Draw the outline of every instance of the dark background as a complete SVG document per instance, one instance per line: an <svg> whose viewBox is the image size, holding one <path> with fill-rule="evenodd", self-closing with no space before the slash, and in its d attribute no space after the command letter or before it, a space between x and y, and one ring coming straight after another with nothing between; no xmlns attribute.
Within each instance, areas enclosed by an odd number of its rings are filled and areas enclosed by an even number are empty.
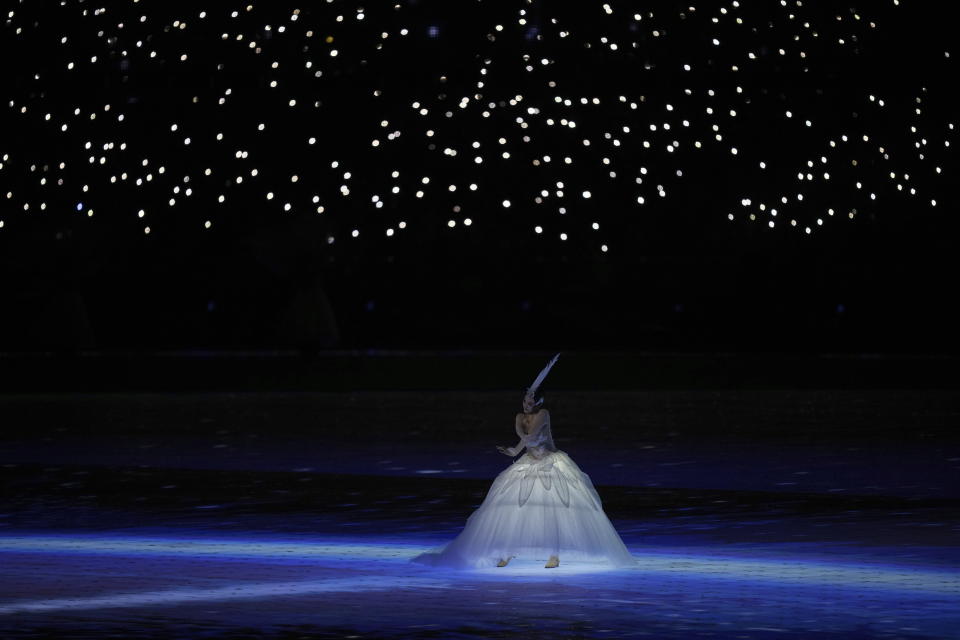
<svg viewBox="0 0 960 640"><path fill-rule="evenodd" d="M7 638L567 637L936 638L956 637L960 454L955 159L955 27L942 3L885 0L857 6L807 0L716 3L608 1L538 0L400 0L362 5L346 1L210 3L176 0L102 3L31 0L0 12L0 636ZM508 460L495 446L512 444L522 391L555 352L562 354L543 386L556 442L591 476L616 531L644 564L626 574L439 576L404 560L458 534ZM203 554L185 540L217 544Z"/></svg>
<svg viewBox="0 0 960 640"><path fill-rule="evenodd" d="M9 353L99 350L398 349L623 349L657 352L956 354L957 223L952 147L916 164L907 132L916 93L925 95L924 117L940 126L952 116L947 24L921 8L877 6L848 28L856 8L753 6L740 9L752 28L731 28L723 47L711 47L708 7L690 15L663 1L647 6L668 37L652 38L648 22L630 23L617 3L614 19L560 4L407 2L402 13L370 8L368 18L335 27L339 52L318 87L291 60L322 43L261 33L267 53L261 59L217 43L219 30L242 30L289 17L290 7L277 3L231 22L224 10L197 22L195 6L175 2L151 7L145 26L130 7L102 19L69 7L42 16L42 8L21 7L6 27L25 26L23 34L2 40L3 54L22 62L4 67L5 84L16 105L31 105L28 117L9 107L0 112L11 160L0 174L0 186L17 194L0 202L6 224L0 231L0 348ZM536 173L504 163L485 163L478 194L392 199L384 212L371 212L365 194L384 186L355 177L357 196L340 200L323 216L284 213L241 190L219 209L207 204L224 185L193 183L199 194L149 222L150 236L132 211L163 208L169 192L96 185L147 149L170 175L236 165L207 139L221 127L257 155L262 177L304 174L292 196L326 189L335 194L340 181L327 163L335 157L385 170L398 164L462 183L475 178L471 164L448 163L417 140L375 157L362 150L384 112L413 129L407 98L438 91L436 105L470 87L484 55L505 70L489 77L489 97L508 96L518 87L534 98L551 94L513 62L525 53L552 56L570 94L649 96L632 123L642 129L685 84L729 93L734 85L746 87L743 117L722 126L741 147L740 164L721 148L668 156L625 149L613 164L627 175L643 166L684 169L685 178L666 182L671 195L637 210L625 185L596 188L593 199L569 218L600 219L612 249L530 233L536 207L519 202ZM725 219L745 192L773 197L796 182L794 159L819 156L824 136L784 125L784 108L811 115L828 135L869 130L906 164L888 164L860 149L841 152L860 158L868 179L914 162L923 198L909 198L882 184L874 202L858 202L845 174L809 193L799 228ZM124 125L78 119L66 137L39 117L40 111L106 102L129 115ZM801 42L811 54L803 61L774 53L795 34L787 10L816 21L822 37ZM132 152L100 169L79 145L86 139L131 140ZM616 58L581 44L607 33L639 42L635 52ZM320 98L319 111L293 114L266 86L276 76L301 103ZM369 34L409 25L411 34L387 53L371 49ZM599 136L606 118L620 118L612 106L580 113L584 135ZM187 107L189 95L214 96L234 87L233 108ZM801 231L822 204L837 205L838 217L808 236ZM308 122L324 135L319 149L286 144ZM416 219L409 231L388 241L378 216ZM55 162L68 159L65 188L38 187L37 173L56 174ZM453 201L478 221L471 228L445 226ZM253 112L271 128L266 141L241 132ZM451 140L498 135L497 123L452 133ZM172 120L198 139L187 153L167 129ZM727 67L747 50L759 51L760 61L735 74ZM327 26L332 9L315 7L298 24ZM562 154L571 144L535 127L546 149ZM61 64L93 52L101 61L68 74ZM874 90L887 99L886 111L864 107L864 96ZM846 49L825 42L846 30L861 34ZM128 50L138 37L159 52L156 60ZM553 18L577 27L576 38L558 39ZM517 8L527 7L528 30L514 34ZM495 43L485 37L498 20L509 26ZM92 219L72 209L79 199L98 212ZM189 15L190 29L158 28ZM678 59L696 63L690 75L675 71ZM388 108L368 97L371 87L382 89ZM926 177L932 163L945 167L939 181ZM35 202L30 214L17 210L21 198ZM767 174L755 169L758 156L772 164ZM518 202L507 212L497 205L504 196ZM191 63L177 66L178 52L190 51ZM211 215L219 216L209 233L200 224ZM70 47L57 46L58 35L70 32ZM353 242L346 235L356 224L364 233ZM285 61L276 73L266 65L272 58ZM87 180L95 185L86 195L76 189ZM708 100L686 106L691 115ZM41 214L36 199L52 205Z"/></svg>

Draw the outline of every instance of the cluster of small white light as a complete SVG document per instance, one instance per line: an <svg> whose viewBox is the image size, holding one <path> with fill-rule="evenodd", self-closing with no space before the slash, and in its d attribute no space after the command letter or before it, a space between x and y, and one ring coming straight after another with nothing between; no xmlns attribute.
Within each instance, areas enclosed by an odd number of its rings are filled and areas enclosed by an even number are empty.
<svg viewBox="0 0 960 640"><path fill-rule="evenodd" d="M926 115L929 87L918 85L905 110L903 90L873 88L857 103L816 109L813 91L772 111L761 71L786 65L796 73L818 73L811 59L861 55L857 46L879 23L853 9L818 14L800 0L780 0L776 20L763 23L738 2L625 14L617 4L573 5L563 9L535 0L518 10L486 2L475 42L460 40L455 45L470 65L447 65L436 55L436 70L417 68L437 89L403 81L379 83L356 69L371 66L401 76L424 59L407 62L425 42L444 37L441 27L408 21L405 2L364 8L333 0L303 8L249 3L237 9L192 9L180 16L134 1L102 9L61 2L51 15L23 4L7 13L0 36L36 55L29 33L68 26L45 56L25 55L5 70L12 91L3 120L39 137L14 144L0 139L0 230L9 234L20 218L54 210L94 217L94 205L155 234L165 227L164 210L184 208L197 212L197 230L210 230L231 219L230 207L261 203L263 215L322 215L329 245L338 237L397 236L409 223L469 230L487 224L609 251L611 234L649 207L694 206L707 214L812 232L832 218L853 218L883 197L900 195L932 207L951 172L953 121ZM163 104L177 106L168 113L136 106L160 73L204 82L173 82ZM336 111L339 122L326 119L332 90L353 77L348 99L365 96L354 112ZM716 193L697 193L697 171L715 165L730 178L728 188ZM657 58L657 46L668 38L684 43L707 57L693 59ZM772 123L805 143L792 148L762 135L756 122ZM761 47L746 33L775 27L783 41ZM68 92L97 77L109 91ZM898 127L883 126L883 111L895 111ZM658 74L659 83L644 83L644 74ZM593 77L576 68L597 65ZM614 79L599 80L610 66ZM673 206L674 193L687 199Z"/></svg>

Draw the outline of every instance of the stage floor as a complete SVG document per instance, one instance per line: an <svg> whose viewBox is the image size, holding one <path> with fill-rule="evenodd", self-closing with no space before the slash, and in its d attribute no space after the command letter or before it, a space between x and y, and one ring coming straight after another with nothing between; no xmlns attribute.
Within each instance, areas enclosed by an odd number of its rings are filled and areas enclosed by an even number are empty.
<svg viewBox="0 0 960 640"><path fill-rule="evenodd" d="M223 394L2 396L0 409L12 424L0 441L0 638L235 638L365 637L960 638L960 512L957 499L957 399L951 391L564 393L553 406L556 441L594 478L608 514L638 561L634 568L615 570L561 561L558 570L516 561L506 568L469 571L437 570L409 562L410 558L455 536L507 459L492 451L494 444L511 444L509 425L516 393Z"/></svg>

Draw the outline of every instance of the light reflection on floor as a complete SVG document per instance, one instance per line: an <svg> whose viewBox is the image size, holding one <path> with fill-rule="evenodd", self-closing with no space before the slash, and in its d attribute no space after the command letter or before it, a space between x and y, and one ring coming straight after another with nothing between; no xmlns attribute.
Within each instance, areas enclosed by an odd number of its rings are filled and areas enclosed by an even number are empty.
<svg viewBox="0 0 960 640"><path fill-rule="evenodd" d="M960 595L960 571L852 562L829 562L792 557L778 560L715 556L670 549L634 551L637 567L615 570L605 565L581 562L564 562L558 570L546 571L540 562L513 561L508 567L449 572L464 577L491 579L541 578L585 573L626 578L632 573L664 573L695 576L705 579L745 579L753 581L800 582L940 593ZM340 541L294 542L273 540L269 538L255 540L100 536L87 534L82 536L58 535L11 536L0 537L0 554L18 553L73 554L135 558L139 556L168 556L188 561L211 557L240 560L247 558L280 562L301 562L316 559L335 564L369 563L383 569L388 567L405 575L424 572L419 566L409 564L409 559L431 548L422 544L383 542L348 543ZM432 576L445 572L431 568L425 572ZM381 583L390 588L389 579Z"/></svg>
<svg viewBox="0 0 960 640"><path fill-rule="evenodd" d="M435 580L411 578L386 580L376 577L357 577L357 578L291 582L240 584L203 589L195 588L172 589L129 594L125 593L85 598L79 597L21 602L0 606L0 615L30 612L40 612L84 609L131 608L160 605L196 604L202 602L215 602L232 600L281 598L339 592L356 592L402 588L445 588L445 583Z"/></svg>
<svg viewBox="0 0 960 640"><path fill-rule="evenodd" d="M410 628L425 615L442 628L461 623L465 615L482 629L499 629L506 613L521 621L547 606L595 619L601 627L624 631L645 625L659 628L659 637L673 637L692 624L714 629L750 629L786 633L796 619L818 620L814 628L841 630L868 625L881 636L912 628L914 637L947 637L960 621L960 571L896 563L833 560L812 553L751 557L749 549L633 548L637 567L618 569L568 562L551 571L540 564L515 560L507 568L444 572L408 561L429 548L422 540L407 543L394 537L387 539L293 541L272 536L242 538L200 535L151 535L142 536L97 534L23 535L0 536L0 623L29 620L36 624L63 624L64 617L110 621L113 611L148 618L173 614L223 624L241 622L267 629L282 621L321 625L348 618L360 630L387 632L392 626ZM359 618L345 616L347 612L371 608L375 611ZM590 625L580 631L590 636Z"/></svg>

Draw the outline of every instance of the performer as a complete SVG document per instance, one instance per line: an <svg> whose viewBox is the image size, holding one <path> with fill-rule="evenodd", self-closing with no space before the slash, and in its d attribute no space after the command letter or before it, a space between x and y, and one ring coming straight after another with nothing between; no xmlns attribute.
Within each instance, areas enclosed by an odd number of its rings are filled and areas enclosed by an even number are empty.
<svg viewBox="0 0 960 640"><path fill-rule="evenodd" d="M470 516L462 533L440 551L420 555L413 560L438 566L464 567L505 566L514 558L546 561L545 568L558 568L561 557L570 560L600 561L617 566L631 565L634 560L602 509L600 499L588 475L582 472L569 456L556 448L552 438L549 413L543 406L544 398L535 396L538 388L558 358L558 353L540 373L524 395L522 403L523 412L516 415L515 430L520 439L514 447L496 447L500 452L513 458L526 448L526 453L497 476L480 507Z"/></svg>

